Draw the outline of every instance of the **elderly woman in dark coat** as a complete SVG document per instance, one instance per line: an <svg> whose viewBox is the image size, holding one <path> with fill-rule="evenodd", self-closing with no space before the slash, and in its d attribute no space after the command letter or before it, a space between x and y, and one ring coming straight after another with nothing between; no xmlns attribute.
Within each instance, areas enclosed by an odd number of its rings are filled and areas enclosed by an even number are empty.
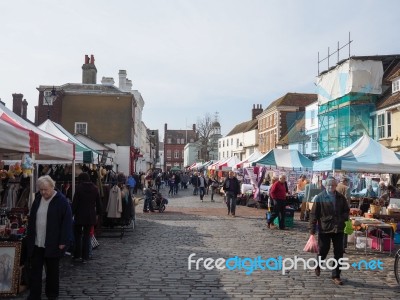
<svg viewBox="0 0 400 300"><path fill-rule="evenodd" d="M73 198L72 207L72 211L74 218L74 232L75 242L74 259L81 259L84 264L89 258L90 227L97 223L98 216L101 214L101 205L99 193L97 186L91 182L89 174L85 173L81 173L78 178L79 184L78 184Z"/></svg>
<svg viewBox="0 0 400 300"><path fill-rule="evenodd" d="M39 191L35 196L34 201L30 210L26 241L28 255L30 262L30 293L27 299L32 300L41 299L42 289L42 276L43 266L46 265L46 283L45 292L48 299L56 299L59 294L59 260L64 255L65 247L68 246L71 234L72 222L72 217L70 205L64 195L60 192L55 190L55 183L51 177L47 175L41 177L37 180L37 184Z"/></svg>

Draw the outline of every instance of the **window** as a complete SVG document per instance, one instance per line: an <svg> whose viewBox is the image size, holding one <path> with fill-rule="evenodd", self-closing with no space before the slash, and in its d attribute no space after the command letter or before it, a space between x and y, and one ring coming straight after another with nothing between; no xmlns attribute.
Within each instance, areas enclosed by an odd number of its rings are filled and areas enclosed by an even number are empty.
<svg viewBox="0 0 400 300"><path fill-rule="evenodd" d="M50 91L44 91L43 104L44 105L53 105L53 100L55 100L55 97L48 97L51 96L52 92Z"/></svg>
<svg viewBox="0 0 400 300"><path fill-rule="evenodd" d="M171 150L167 150L167 158L170 159L171 157Z"/></svg>
<svg viewBox="0 0 400 300"><path fill-rule="evenodd" d="M167 144L171 144L171 138L167 138Z"/></svg>
<svg viewBox="0 0 400 300"><path fill-rule="evenodd" d="M387 137L390 138L391 136L391 112L387 112Z"/></svg>
<svg viewBox="0 0 400 300"><path fill-rule="evenodd" d="M311 110L310 114L311 112L310 120L311 126L314 126L315 124L315 119L316 121L315 116L315 112L316 112L315 110Z"/></svg>
<svg viewBox="0 0 400 300"><path fill-rule="evenodd" d="M185 139L182 138L181 140L181 144L185 144Z"/></svg>
<svg viewBox="0 0 400 300"><path fill-rule="evenodd" d="M174 152L174 157L175 159L179 158L179 152L180 151L176 150Z"/></svg>
<svg viewBox="0 0 400 300"><path fill-rule="evenodd" d="M225 141L223 139L223 143L222 147L225 147Z"/></svg>
<svg viewBox="0 0 400 300"><path fill-rule="evenodd" d="M183 159L184 155L184 150L182 150L181 156Z"/></svg>
<svg viewBox="0 0 400 300"><path fill-rule="evenodd" d="M75 134L78 133L82 134L87 135L87 123L85 122L75 122Z"/></svg>
<svg viewBox="0 0 400 300"><path fill-rule="evenodd" d="M239 139L237 139L236 144L237 144L236 146L238 149L239 145Z"/></svg>
<svg viewBox="0 0 400 300"><path fill-rule="evenodd" d="M311 137L311 150L312 152L317 151L317 134L312 134Z"/></svg>
<svg viewBox="0 0 400 300"><path fill-rule="evenodd" d="M233 138L231 138L231 146L233 146Z"/></svg>
<svg viewBox="0 0 400 300"><path fill-rule="evenodd" d="M392 93L394 93L400 90L400 79L398 79L392 82Z"/></svg>
<svg viewBox="0 0 400 300"><path fill-rule="evenodd" d="M385 115L383 114L379 114L378 117L377 128L378 134L378 138L380 139L385 137Z"/></svg>
<svg viewBox="0 0 400 300"><path fill-rule="evenodd" d="M191 137L190 142L193 143L194 141L193 137L192 139Z"/></svg>

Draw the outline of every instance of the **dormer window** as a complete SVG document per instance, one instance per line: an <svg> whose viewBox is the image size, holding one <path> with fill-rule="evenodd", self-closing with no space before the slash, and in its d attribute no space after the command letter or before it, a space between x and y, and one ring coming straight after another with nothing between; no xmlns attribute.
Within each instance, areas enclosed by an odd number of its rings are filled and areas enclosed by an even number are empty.
<svg viewBox="0 0 400 300"><path fill-rule="evenodd" d="M392 82L392 93L394 93L400 90L400 78L397 79Z"/></svg>

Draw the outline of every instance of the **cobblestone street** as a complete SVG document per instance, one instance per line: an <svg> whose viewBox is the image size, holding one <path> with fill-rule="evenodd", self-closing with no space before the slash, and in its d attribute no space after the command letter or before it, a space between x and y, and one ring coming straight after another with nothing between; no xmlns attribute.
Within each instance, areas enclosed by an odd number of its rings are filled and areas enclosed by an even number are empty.
<svg viewBox="0 0 400 300"><path fill-rule="evenodd" d="M400 299L400 288L396 283L393 270L394 258L386 254L374 253L366 255L360 250L348 249L345 256L349 258L351 263L362 259L381 259L384 269L379 271L350 269L342 272L343 286L336 286L332 283L329 271L322 271L320 277L316 277L312 270L292 270L284 275L279 271L256 270L250 275L246 275L244 270L206 270L202 264L198 270L188 270L188 258L191 253L196 253L195 258L227 258L235 256L254 258L261 255L263 259L271 257L292 257L296 255L306 259L316 256L302 251L308 237L307 223L299 221L297 212L294 228L283 231L267 228L265 224L265 210L241 206L237 207L236 218L227 215L223 197L215 196L216 202L210 202L210 196L205 196L203 202L189 190L179 190L179 195L170 198L165 213L142 213L142 202L137 208L136 228L126 232L122 239L117 237L118 232L106 232L98 238L100 245L93 253L94 257L85 265L74 263L67 256L62 262L60 299L251 299L307 299L311 298L320 299L347 298L358 299ZM25 299L28 293L24 292L14 299Z"/></svg>

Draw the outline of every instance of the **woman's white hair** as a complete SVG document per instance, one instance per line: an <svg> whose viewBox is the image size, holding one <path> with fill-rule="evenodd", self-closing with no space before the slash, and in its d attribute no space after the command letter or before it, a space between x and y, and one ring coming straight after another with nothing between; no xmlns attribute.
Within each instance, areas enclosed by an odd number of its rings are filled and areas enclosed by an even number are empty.
<svg viewBox="0 0 400 300"><path fill-rule="evenodd" d="M52 187L54 190L55 186L55 181L48 175L44 175L46 176L42 176L37 179L37 187L40 188L46 185Z"/></svg>

